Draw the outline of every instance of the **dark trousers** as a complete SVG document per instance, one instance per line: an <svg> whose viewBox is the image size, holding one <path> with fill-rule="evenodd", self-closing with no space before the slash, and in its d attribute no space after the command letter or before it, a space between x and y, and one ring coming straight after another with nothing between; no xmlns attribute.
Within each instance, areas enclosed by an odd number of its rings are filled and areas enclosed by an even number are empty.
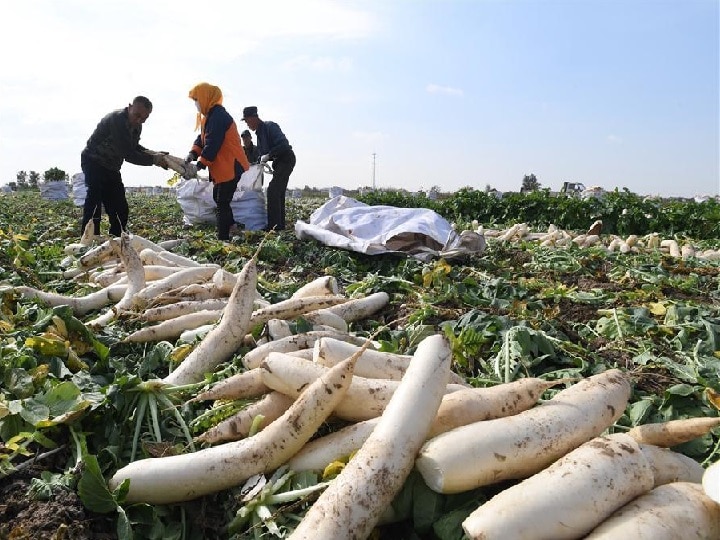
<svg viewBox="0 0 720 540"><path fill-rule="evenodd" d="M286 225L285 218L285 197L290 175L292 172L296 163L296 155L291 151L279 158L273 160L273 174L267 190L267 210L268 222L267 226L269 230L275 229L279 231L284 230Z"/></svg>
<svg viewBox="0 0 720 540"><path fill-rule="evenodd" d="M82 167L87 188L87 194L85 199L81 229L81 236L89 220L93 221L95 234L100 234L101 209L103 206L108 216L110 225L109 234L113 236L120 236L123 231L127 230L129 211L124 185L119 171L113 171L92 163L84 163Z"/></svg>
<svg viewBox="0 0 720 540"><path fill-rule="evenodd" d="M240 179L236 179L227 182L219 183L215 183L213 187L213 199L216 204L216 208L217 236L219 240L229 240L229 229L235 222L230 204Z"/></svg>

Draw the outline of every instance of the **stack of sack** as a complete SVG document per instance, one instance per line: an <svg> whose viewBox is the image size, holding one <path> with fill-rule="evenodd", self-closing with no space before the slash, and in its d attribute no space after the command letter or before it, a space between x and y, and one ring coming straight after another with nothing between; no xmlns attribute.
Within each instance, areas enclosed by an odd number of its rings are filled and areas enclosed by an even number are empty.
<svg viewBox="0 0 720 540"><path fill-rule="evenodd" d="M40 191L42 199L55 201L68 199L68 184L63 180L59 181L43 182L39 184Z"/></svg>
<svg viewBox="0 0 720 540"><path fill-rule="evenodd" d="M262 191L262 168L258 165L252 165L250 169L244 173L239 183L232 200L231 205L235 222L241 225L247 230L261 230L267 225L267 218L264 195ZM181 181L176 190L177 198L183 212L183 224L189 226L207 223L214 224L216 220L216 206L212 196L213 184L206 180L198 178L192 178Z"/></svg>
<svg viewBox="0 0 720 540"><path fill-rule="evenodd" d="M72 192L73 204L76 206L83 206L85 199L87 195L87 187L85 183L84 173L80 172L75 174L71 178Z"/></svg>

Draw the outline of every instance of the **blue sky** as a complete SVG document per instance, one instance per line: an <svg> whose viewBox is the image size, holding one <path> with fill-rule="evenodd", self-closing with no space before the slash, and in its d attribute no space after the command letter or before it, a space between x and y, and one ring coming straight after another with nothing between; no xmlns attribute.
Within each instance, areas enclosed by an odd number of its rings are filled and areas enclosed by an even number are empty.
<svg viewBox="0 0 720 540"><path fill-rule="evenodd" d="M80 171L79 154L99 119L112 109L123 107L137 94L147 95L156 106L143 131L144 146L185 156L194 138L194 107L186 93L196 82L207 81L222 87L226 106L239 123L243 106L258 105L261 118L278 122L296 151L298 162L289 187L370 186L373 179L373 152L376 187L402 187L412 191L438 186L445 190L490 185L502 191L518 190L525 174L535 173L542 186L557 190L564 180L649 194L689 196L720 193L720 2L716 0L481 0L247 1L119 0L27 0L6 5L0 44L6 53L0 79L0 184L14 180L18 170L43 172L56 165L70 174ZM165 170L125 165L122 170L126 185L163 185L170 175Z"/></svg>

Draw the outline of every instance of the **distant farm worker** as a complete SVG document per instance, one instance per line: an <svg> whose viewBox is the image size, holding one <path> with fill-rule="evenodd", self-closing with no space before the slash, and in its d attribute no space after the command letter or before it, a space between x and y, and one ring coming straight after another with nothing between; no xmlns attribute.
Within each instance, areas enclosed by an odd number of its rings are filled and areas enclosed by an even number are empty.
<svg viewBox="0 0 720 540"><path fill-rule="evenodd" d="M191 150L185 162L197 161L198 170L208 167L210 179L213 183L213 199L216 204L217 228L217 236L219 240L229 240L231 227L235 224L232 209L230 204L242 173L249 168L249 163L242 145L238 129L234 119L222 105L223 97L219 87L204 82L196 85L189 91L189 96L195 103L197 110L196 129L200 128L200 133L194 142Z"/></svg>
<svg viewBox="0 0 720 540"><path fill-rule="evenodd" d="M257 146L253 143L252 136L249 130L245 129L241 134L241 137L244 149L249 162L249 163L253 164L258 162L260 158L260 155L258 151Z"/></svg>
<svg viewBox="0 0 720 540"><path fill-rule="evenodd" d="M152 111L152 104L147 97L137 95L127 107L112 112L103 117L90 137L81 155L81 167L84 174L87 192L84 204L81 235L90 219L94 224L94 235L100 235L101 205L105 208L110 224L109 235L118 236L127 229L129 210L120 170L124 161L137 165L144 166L157 165L167 170L166 152L152 152L139 144L142 126Z"/></svg>
<svg viewBox="0 0 720 540"><path fill-rule="evenodd" d="M264 121L259 118L257 106L244 107L243 114L243 119L251 130L256 133L257 143L261 163L273 162L273 174L267 190L267 200L268 230L285 230L285 197L288 181L296 163L296 157L288 140L276 122Z"/></svg>

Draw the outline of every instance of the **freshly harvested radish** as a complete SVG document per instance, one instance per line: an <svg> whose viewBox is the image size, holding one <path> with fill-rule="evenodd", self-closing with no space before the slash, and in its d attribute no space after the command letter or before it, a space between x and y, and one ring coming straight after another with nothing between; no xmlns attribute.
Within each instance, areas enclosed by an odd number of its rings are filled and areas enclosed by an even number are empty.
<svg viewBox="0 0 720 540"><path fill-rule="evenodd" d="M253 475L275 470L284 463L306 443L330 414L346 392L351 382L355 356L327 372L311 384L283 415L252 437L186 454L135 461L117 471L109 481L109 486L112 491L125 480L130 480L126 503L143 502L151 504L170 504L189 500L238 485ZM246 279L241 275L237 285L241 288Z"/></svg>
<svg viewBox="0 0 720 540"><path fill-rule="evenodd" d="M135 295L134 300L137 306L144 307L152 300L159 295L180 286L203 282L211 278L218 268L217 264L180 269L174 273L149 285Z"/></svg>
<svg viewBox="0 0 720 540"><path fill-rule="evenodd" d="M328 328L332 328L341 332L348 332L348 325L345 320L328 309L319 309L302 315L303 318L315 328L319 326L323 326Z"/></svg>
<svg viewBox="0 0 720 540"><path fill-rule="evenodd" d="M220 323L207 333L198 345L171 374L164 378L164 382L175 385L182 385L201 381L205 373L213 371L219 364L229 359L239 347L248 331L257 284L257 262L258 250L244 266L239 275L237 282L225 308Z"/></svg>
<svg viewBox="0 0 720 540"><path fill-rule="evenodd" d="M235 441L247 437L256 418L261 416L262 420L258 427L262 428L278 418L290 407L295 399L278 392L272 391L211 428L196 438L196 442L213 444L230 441Z"/></svg>
<svg viewBox="0 0 720 540"><path fill-rule="evenodd" d="M387 305L389 301L389 295L385 292L377 292L364 297L351 299L344 303L327 309L331 312L340 317L349 323L365 319L379 311Z"/></svg>
<svg viewBox="0 0 720 540"><path fill-rule="evenodd" d="M334 412L336 416L345 420L356 421L365 420L380 416L401 383L397 381L374 379L354 376L352 383L344 398L337 406ZM263 382L271 389L282 392L292 397L297 397L304 388L329 369L303 359L273 352L268 355L261 365ZM449 383L446 387L446 393L462 390L466 387ZM359 350L354 356L361 354Z"/></svg>
<svg viewBox="0 0 720 540"><path fill-rule="evenodd" d="M702 484L704 491L711 499L720 504L720 461L717 461L710 465L704 473L702 479Z"/></svg>
<svg viewBox="0 0 720 540"><path fill-rule="evenodd" d="M620 370L612 369L582 380L559 392L551 399L534 408L513 416L470 424L439 435L425 443L415 464L428 486L439 493L456 493L506 480L524 478L541 470L574 448L600 434L623 414L631 394L628 377Z"/></svg>
<svg viewBox="0 0 720 540"><path fill-rule="evenodd" d="M546 381L535 378L526 378L488 388L468 388L444 395L428 434L430 438L455 428L475 422L517 414L534 406L544 391L563 381ZM358 422L310 442L303 447L287 464L293 470L323 470L326 465L349 455L358 449L371 433L378 421L378 417L369 420Z"/></svg>
<svg viewBox="0 0 720 540"><path fill-rule="evenodd" d="M259 396L270 391L268 387L262 382L261 368L256 368L236 374L213 385L210 389L195 396L191 401L217 400L224 399L245 399Z"/></svg>
<svg viewBox="0 0 720 540"><path fill-rule="evenodd" d="M313 280L302 286L293 293L292 298L301 298L313 296L335 296L339 294L339 288L336 278L332 276L322 276Z"/></svg>
<svg viewBox="0 0 720 540"><path fill-rule="evenodd" d="M672 447L692 440L708 433L712 430L720 426L720 417L694 417L657 423L645 424L634 427L626 433L639 442L664 447Z"/></svg>
<svg viewBox="0 0 720 540"><path fill-rule="evenodd" d="M369 378L399 380L403 377L413 356L379 351L368 348L357 361L354 375ZM315 362L326 367L330 367L343 360L358 350L358 346L344 341L329 337L325 337L315 342L313 356ZM467 386L465 379L451 371L450 376L450 382Z"/></svg>
<svg viewBox="0 0 720 540"><path fill-rule="evenodd" d="M407 374L393 396L373 432L357 453L312 506L289 538L296 540L336 540L340 538L368 538L383 512L400 490L412 468L415 456L426 435L446 388L452 355L449 344L444 336L434 335L424 339L419 345Z"/></svg>
<svg viewBox="0 0 720 540"><path fill-rule="evenodd" d="M222 310L227 304L227 298L212 299L199 301L182 301L162 306L146 309L142 315L143 320L150 322L155 322L173 319L180 316L205 310Z"/></svg>
<svg viewBox="0 0 720 540"><path fill-rule="evenodd" d="M639 444L654 473L654 483L655 487L665 484L675 482L690 482L701 483L704 472L704 469L701 464L689 457L669 449L647 444Z"/></svg>
<svg viewBox="0 0 720 540"><path fill-rule="evenodd" d="M259 367L263 360L267 357L270 352L280 352L285 353L308 348L313 346L316 340L325 337L330 337L359 345L363 344L365 340L356 336L335 331L312 331L304 333L295 334L279 340L269 342L246 353L242 360L244 366L248 369Z"/></svg>
<svg viewBox="0 0 720 540"><path fill-rule="evenodd" d="M137 253L130 243L130 236L126 233L122 233L118 248L121 258L123 264L126 269L128 280L128 286L123 296L117 304L99 316L86 323L89 327L101 327L107 324L121 312L131 310L137 295L146 285L144 269Z"/></svg>
<svg viewBox="0 0 720 540"><path fill-rule="evenodd" d="M335 296L311 296L313 297L293 298L275 303L254 311L251 320L251 326L265 323L273 319L292 319L316 310L333 306L347 302L347 298Z"/></svg>
<svg viewBox="0 0 720 540"><path fill-rule="evenodd" d="M712 540L720 538L720 506L706 495L699 484L684 482L677 482L658 487L640 496L621 507L584 538L588 540L691 540Z"/></svg>
<svg viewBox="0 0 720 540"><path fill-rule="evenodd" d="M178 316L172 319L162 321L157 324L143 327L136 331L129 334L124 341L131 343L155 342L164 340L171 341L176 341L184 331L195 329L203 325L216 323L220 319L223 314L223 309L217 310L203 310Z"/></svg>
<svg viewBox="0 0 720 540"><path fill-rule="evenodd" d="M34 298L50 306L68 305L76 316L82 316L88 313L102 308L110 304L114 299L110 297L110 290L113 289L122 293L115 297L118 301L122 296L127 288L126 284L118 289L115 285L110 286L81 297L75 297L51 292L47 292L28 286L15 286L13 290L20 294L25 298Z"/></svg>
<svg viewBox="0 0 720 540"><path fill-rule="evenodd" d="M530 540L567 540L582 538L623 505L653 488L653 472L638 444L629 436L621 434L610 437L597 437L583 444L536 474L500 492L469 515L463 522L463 530L471 540L517 539Z"/></svg>

